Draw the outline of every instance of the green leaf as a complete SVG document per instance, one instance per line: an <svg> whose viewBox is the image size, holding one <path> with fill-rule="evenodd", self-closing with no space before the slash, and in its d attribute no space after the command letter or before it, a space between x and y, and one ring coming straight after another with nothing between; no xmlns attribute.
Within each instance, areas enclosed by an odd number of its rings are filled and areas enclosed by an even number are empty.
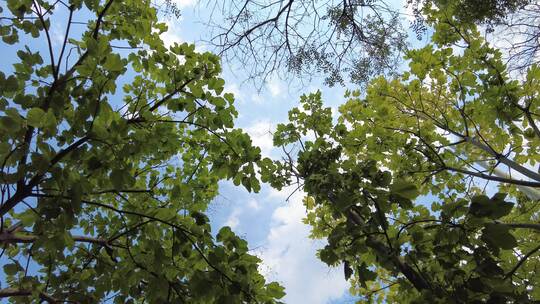
<svg viewBox="0 0 540 304"><path fill-rule="evenodd" d="M46 114L41 108L33 108L28 111L27 116L27 121L29 125L39 128L43 125L43 120Z"/></svg>
<svg viewBox="0 0 540 304"><path fill-rule="evenodd" d="M1 117L0 118L0 126L3 130L5 132L16 132L21 129L19 128L21 127L17 120L16 120L9 116L3 116Z"/></svg>
<svg viewBox="0 0 540 304"><path fill-rule="evenodd" d="M125 190L130 188L134 182L134 179L130 173L129 170L125 169L113 169L110 175L110 179L113 185L116 190Z"/></svg>
<svg viewBox="0 0 540 304"><path fill-rule="evenodd" d="M18 217L25 228L26 227L31 227L33 223L34 223L36 219L36 215L34 211L32 210L27 210L19 215Z"/></svg>
<svg viewBox="0 0 540 304"><path fill-rule="evenodd" d="M195 84L191 86L190 85L191 93L197 98L198 98L202 97L203 91L203 90L200 84Z"/></svg>
<svg viewBox="0 0 540 304"><path fill-rule="evenodd" d="M51 134L55 133L57 125L57 119L52 110L48 110L48 111L44 117L43 117L41 126L47 133Z"/></svg>
<svg viewBox="0 0 540 304"><path fill-rule="evenodd" d="M18 90L19 88L19 82L18 82L16 77L12 76L10 76L1 84L3 84L3 88L2 89L6 92L14 92Z"/></svg>
<svg viewBox="0 0 540 304"><path fill-rule="evenodd" d="M391 173L388 171L383 171L380 177L380 185L381 187L385 187L389 185L391 181L392 177Z"/></svg>
<svg viewBox="0 0 540 304"><path fill-rule="evenodd" d="M335 252L330 246L326 246L326 247L321 250L320 249L319 255L320 259L325 263L331 266L335 265L339 262L339 258L336 254Z"/></svg>
<svg viewBox="0 0 540 304"><path fill-rule="evenodd" d="M191 215L195 220L196 224L200 226L203 225L204 225L209 221L208 217L204 214L200 212L195 211L191 213Z"/></svg>
<svg viewBox="0 0 540 304"><path fill-rule="evenodd" d="M11 150L11 145L5 142L0 142L0 156L2 156L7 155Z"/></svg>
<svg viewBox="0 0 540 304"><path fill-rule="evenodd" d="M224 97L224 99L228 101L231 105L234 101L234 95L230 93L225 93L223 97Z"/></svg>
<svg viewBox="0 0 540 304"><path fill-rule="evenodd" d="M469 208L469 212L473 215L477 217L486 217L492 219L497 219L502 217L510 213L513 207L513 203L508 202L504 201L505 195L501 193L498 193L491 199L484 195L479 195L472 198L470 207Z"/></svg>
<svg viewBox="0 0 540 304"><path fill-rule="evenodd" d="M366 262L362 262L362 264L358 266L356 272L358 276L358 278L362 286L365 288L367 287L366 282L368 281L372 281L376 280L377 276L377 274L369 269L365 263Z"/></svg>
<svg viewBox="0 0 540 304"><path fill-rule="evenodd" d="M6 275L15 275L17 272L22 270L22 267L21 269L20 265L13 263L9 264L7 264L3 266L4 271Z"/></svg>
<svg viewBox="0 0 540 304"><path fill-rule="evenodd" d="M225 226L221 228L216 237L217 241L224 242L229 240L230 239L235 237L235 236L230 227L226 226Z"/></svg>
<svg viewBox="0 0 540 304"><path fill-rule="evenodd" d="M334 200L334 205L338 210L343 211L347 210L347 209L355 203L351 198L348 192L340 192L336 197Z"/></svg>
<svg viewBox="0 0 540 304"><path fill-rule="evenodd" d="M450 217L459 217L463 215L467 212L468 208L467 209L468 201L464 199L458 199L454 202L444 203L442 206L442 210L444 214Z"/></svg>
<svg viewBox="0 0 540 304"><path fill-rule="evenodd" d="M485 226L482 232L482 240L491 245L498 248L507 249L511 249L517 246L517 242L515 238L509 231L509 227L503 224L494 224L490 223Z"/></svg>
<svg viewBox="0 0 540 304"><path fill-rule="evenodd" d="M269 296L273 297L274 298L279 299L285 296L284 287L280 286L277 282L273 282L267 285L267 289Z"/></svg>
<svg viewBox="0 0 540 304"><path fill-rule="evenodd" d="M119 54L109 54L105 63L103 66L106 69L113 72L122 71L124 68L124 63Z"/></svg>
<svg viewBox="0 0 540 304"><path fill-rule="evenodd" d="M415 199L419 194L417 187L412 183L407 181L401 180L397 180L399 181L394 181L389 187L390 191L394 194L398 195L411 200Z"/></svg>

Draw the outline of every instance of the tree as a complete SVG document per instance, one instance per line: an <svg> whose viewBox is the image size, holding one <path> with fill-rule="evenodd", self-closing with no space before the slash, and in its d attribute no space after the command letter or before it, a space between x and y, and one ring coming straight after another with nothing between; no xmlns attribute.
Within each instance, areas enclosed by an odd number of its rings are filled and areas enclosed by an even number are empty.
<svg viewBox="0 0 540 304"><path fill-rule="evenodd" d="M221 70L218 57L209 53L196 53L193 46L186 43L165 47L160 37L167 27L158 21L157 10L147 1L21 1L9 0L1 17L0 32L2 39L18 57L11 73L0 72L0 136L1 184L0 227L1 258L4 272L0 298L10 297L13 303L27 303L31 300L53 303L94 303L111 300L115 303L236 303L243 302L273 303L284 295L283 288L276 283L267 284L258 270L259 259L249 254L247 244L226 227L213 236L204 210L218 191L217 181L229 178L253 191L259 188L254 165L260 158L260 150L252 146L249 136L232 125L236 115L231 94L223 93L224 81L218 76ZM62 15L66 15L64 36L60 45L55 44L51 32L55 15ZM36 41L45 41L45 49L34 48Z"/></svg>
<svg viewBox="0 0 540 304"><path fill-rule="evenodd" d="M442 9L452 9L455 18L461 22L468 22L478 24L487 24L494 26L503 22L510 15L525 8L528 4L532 4L533 1L529 0L460 0L456 1L440 0L409 0L408 2L414 5L417 13L421 15L421 10L419 6L424 6L434 5Z"/></svg>
<svg viewBox="0 0 540 304"><path fill-rule="evenodd" d="M508 53L507 59L507 63L510 69L516 71L520 74L525 74L527 69L534 64L539 64L540 44L540 27L537 26L540 22L540 5L537 1L529 4L518 12L509 15L508 18L504 19L498 27L502 29L499 37L504 37L504 42L506 46L502 48ZM499 33L493 33L494 36Z"/></svg>
<svg viewBox="0 0 540 304"><path fill-rule="evenodd" d="M485 32L488 41L494 42L503 52L503 56L510 71L518 75L526 74L528 68L538 62L540 29L537 25L540 20L540 5L537 1L525 0L486 0L480 1L472 0L449 1L445 0L410 0L416 19L414 24L419 31L426 28L422 26L425 22L421 7L432 5L454 13L456 20L462 23L474 23L482 26Z"/></svg>
<svg viewBox="0 0 540 304"><path fill-rule="evenodd" d="M360 84L365 84L371 76L395 72L405 47L406 36L401 24L399 10L381 0L373 1L301 1L288 0L270 1L233 0L216 3L215 10L225 12L225 23L209 23L216 30L210 42L216 47L225 60L232 61L237 59L251 67L247 73L256 80L265 80L274 74L310 77L315 72L324 76L327 85L342 84L349 81Z"/></svg>
<svg viewBox="0 0 540 304"><path fill-rule="evenodd" d="M327 1L299 1L289 0L269 1L231 0L218 2L208 1L204 3L214 3L213 12L225 13L225 22L209 22L210 27L214 29L210 41L227 62L238 60L249 66L248 76L257 81L275 76L311 78L315 75L324 77L327 85L351 83L364 86L372 78L380 75L393 76L398 70L402 57L407 49L407 28L412 29L420 40L424 35L427 25L421 9L429 5L451 10L459 21L480 24L491 34L492 40L505 40L510 67L522 73L533 63L537 62L539 48L538 39L540 32L537 25L540 17L539 5L533 0L406 0L404 7L382 0L369 1L351 0ZM409 17L405 7L414 13ZM414 19L411 23L405 17Z"/></svg>
<svg viewBox="0 0 540 304"><path fill-rule="evenodd" d="M307 193L304 202L308 212L305 221L313 226L312 237L328 239L328 245L319 252L320 259L333 267L342 263L346 278L351 280L353 290L367 302L390 303L534 303L540 299L537 270L540 263L540 206L538 194L540 178L534 167L538 163L540 136L538 131L540 67L532 65L523 81L511 79L498 51L484 40L474 24L461 21L449 7L426 6L424 10L434 31L430 45L420 49L408 51L409 69L394 79L378 78L372 81L364 95L356 90L347 94L349 100L341 106L338 121L333 121L331 109L323 106L320 92L302 96L301 107L289 111L289 123L279 125L274 136L274 145L284 147L285 160L265 163L263 178L277 187L296 185ZM487 191L484 182L490 182L495 190Z"/></svg>

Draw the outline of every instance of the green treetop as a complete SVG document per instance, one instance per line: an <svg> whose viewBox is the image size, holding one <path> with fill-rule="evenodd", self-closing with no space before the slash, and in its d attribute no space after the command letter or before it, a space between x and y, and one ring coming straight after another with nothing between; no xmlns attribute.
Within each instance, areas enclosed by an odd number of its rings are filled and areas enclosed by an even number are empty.
<svg viewBox="0 0 540 304"><path fill-rule="evenodd" d="M117 303L273 303L285 293L277 283L267 284L258 270L259 259L249 254L247 244L226 227L213 237L204 210L216 195L218 180L231 179L250 190L259 188L254 167L260 156L260 149L253 147L247 135L232 125L236 114L232 94L224 94L219 58L209 53L197 53L192 45L179 43L166 48L159 35L168 29L158 21L157 10L147 1L136 0L116 1L10 1L2 15L0 31L3 42L19 48L13 73L0 72L0 109L1 217L0 238L4 280L0 290L0 298L9 297L14 303L27 303L32 299L50 302L95 303L110 299ZM59 46L51 38L52 16L61 10L65 12L65 38ZM34 43L37 38L46 46L44 54L24 45ZM81 35L75 34L81 27L86 28ZM83 16L91 16L82 26Z"/></svg>
<svg viewBox="0 0 540 304"><path fill-rule="evenodd" d="M319 252L320 259L330 265L343 265L346 279L350 279L353 293L363 296L361 302L394 303L532 303L540 300L540 291L537 271L540 261L540 231L539 204L540 176L534 168L539 160L540 68L534 64L522 80L511 79L498 51L483 40L474 24L460 21L450 8L440 10L433 6L425 6L425 12L434 31L430 45L408 52L409 69L394 79L376 78L363 95L359 90L347 93L348 101L341 106L338 121L333 121L331 110L323 106L320 92L303 96L300 107L289 111L289 123L278 126L274 139L276 146L285 146L285 161L266 162L264 178L278 188L295 183L307 193L304 203L308 210L305 222L313 225L312 237L328 239L328 245ZM489 195L485 188L487 182L499 189Z"/></svg>

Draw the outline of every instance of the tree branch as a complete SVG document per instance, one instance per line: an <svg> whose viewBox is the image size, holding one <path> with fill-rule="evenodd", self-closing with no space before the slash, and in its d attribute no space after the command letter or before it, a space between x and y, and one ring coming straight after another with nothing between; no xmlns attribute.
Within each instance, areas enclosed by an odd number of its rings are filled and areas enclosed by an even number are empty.
<svg viewBox="0 0 540 304"><path fill-rule="evenodd" d="M0 298L12 297L23 296L32 296L32 291L30 290L11 288L3 288L5 289L0 289ZM54 298L53 297L42 292L39 292L40 299L52 304L53 303L60 303L63 301L60 301Z"/></svg>
<svg viewBox="0 0 540 304"><path fill-rule="evenodd" d="M390 260L394 265L408 280L418 291L427 290L431 290L430 285L422 276L403 260L403 258L399 256L388 247L384 244L371 235L366 235L367 241L373 249L382 253L390 255ZM349 208L345 214L348 219L353 223L358 226L363 226L363 221L358 214L356 214L353 210ZM333 199L333 195L329 195L328 197L331 202L335 204L335 199Z"/></svg>
<svg viewBox="0 0 540 304"><path fill-rule="evenodd" d="M507 226L514 229L515 228L533 229L534 230L540 231L540 224L532 223L513 223L495 222L498 224Z"/></svg>
<svg viewBox="0 0 540 304"><path fill-rule="evenodd" d="M535 253L540 250L540 245L539 245L536 247L521 258L519 262L505 275L504 279L507 279L513 276L514 274L519 268L529 257Z"/></svg>
<svg viewBox="0 0 540 304"><path fill-rule="evenodd" d="M67 44L70 30L72 22L73 12L73 8L69 7L69 15L68 22L65 35L60 55L59 56L54 78L57 79L59 74L61 63Z"/></svg>
<svg viewBox="0 0 540 304"><path fill-rule="evenodd" d="M88 136L84 136L66 148L57 153L55 157L50 161L49 167L42 172L37 174L25 185L18 185L17 190L14 195L6 200L0 207L0 216L4 215L17 205L20 202L31 194L31 190L40 183L48 170L55 165L68 154L76 149L85 143L89 138Z"/></svg>
<svg viewBox="0 0 540 304"><path fill-rule="evenodd" d="M2 232L4 233L0 233L0 243L33 243L40 237L36 235L23 235L6 232ZM97 238L86 236L72 236L72 239L77 242L89 243L98 244L104 246L111 246L108 240L103 238Z"/></svg>
<svg viewBox="0 0 540 304"><path fill-rule="evenodd" d="M540 187L540 182L536 182L530 181L520 180L504 178L492 175L490 175L478 172L475 172L458 168L448 166L444 166L444 169L464 174L482 178L488 180L505 183L510 184L521 185L519 186L536 187L536 188Z"/></svg>

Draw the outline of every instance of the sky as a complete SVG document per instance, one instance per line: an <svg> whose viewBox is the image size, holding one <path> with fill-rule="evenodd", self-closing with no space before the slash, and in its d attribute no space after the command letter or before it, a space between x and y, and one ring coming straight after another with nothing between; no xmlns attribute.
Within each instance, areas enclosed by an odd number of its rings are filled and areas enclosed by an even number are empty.
<svg viewBox="0 0 540 304"><path fill-rule="evenodd" d="M293 189L276 190L263 184L260 193L249 193L243 188L234 186L231 182L221 182L220 187L220 194L210 206L209 213L215 231L226 225L248 241L251 251L262 259L261 270L268 280L277 281L284 286L287 294L283 300L287 303L337 304L354 303L356 298L348 293L349 285L345 280L342 267L330 268L316 257L316 251L325 246L325 241L309 239L310 226L301 223L307 212L302 204L302 193L297 192L287 200ZM315 77L309 83L297 83L293 81L286 81L272 76L260 89L245 81L240 62L223 63L223 77L226 81L225 90L234 94L239 115L235 125L250 134L254 145L261 147L262 155L276 159L280 158L280 151L272 148L272 133L278 123L286 122L288 111L299 104L300 95L321 89L326 106L332 107L333 113L337 113L338 106L345 101L343 96L346 89L357 89L353 87L328 87L322 84L322 78ZM162 37L166 43L181 42L195 42L199 50L211 50L210 46L206 46L200 41L208 38L200 35L209 31L203 23L207 13L204 7L198 6L195 0L175 0L182 13L182 17L177 20L168 20L169 32Z"/></svg>

